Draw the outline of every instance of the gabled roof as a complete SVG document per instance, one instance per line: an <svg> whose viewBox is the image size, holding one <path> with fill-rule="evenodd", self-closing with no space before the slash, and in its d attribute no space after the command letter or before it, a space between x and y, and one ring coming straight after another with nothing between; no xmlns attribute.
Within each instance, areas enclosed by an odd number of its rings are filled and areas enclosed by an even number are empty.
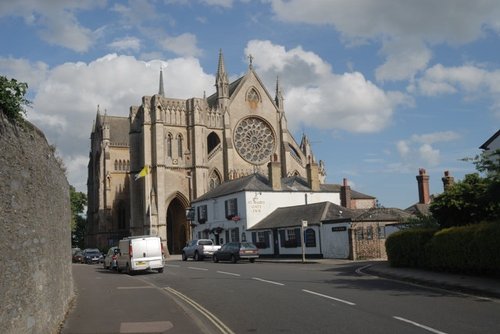
<svg viewBox="0 0 500 334"><path fill-rule="evenodd" d="M258 223L250 228L248 229L250 230L270 229L292 227L296 227L301 225L302 220L307 220L309 225L318 225L321 221L335 219L342 221L349 221L352 215L355 215L355 210L351 210L340 206L330 202L321 202L310 204L278 208Z"/></svg>
<svg viewBox="0 0 500 334"><path fill-rule="evenodd" d="M396 208L370 208L372 209L364 210L358 215L353 219L356 221L401 221L411 217L414 215L406 211Z"/></svg>
<svg viewBox="0 0 500 334"><path fill-rule="evenodd" d="M396 223L400 222L414 215L400 209L394 208L351 209L340 206L330 202L321 202L312 204L284 207L281 206L248 230L258 230L282 228L297 227L301 225L302 220L307 220L309 225L319 225L320 222L327 223L358 222L391 222Z"/></svg>
<svg viewBox="0 0 500 334"><path fill-rule="evenodd" d="M266 177L259 173L255 173L250 175L229 181L223 183L218 186L214 189L204 194L195 200L193 200L193 203L201 201L206 199L215 198L239 192L244 191L272 191L272 188L268 185L268 181Z"/></svg>
<svg viewBox="0 0 500 334"><path fill-rule="evenodd" d="M234 92L244 77L243 75L242 77L241 77L229 84L229 98L231 98ZM215 92L207 98L207 102L208 106L213 107L215 107L217 104L217 92Z"/></svg>
<svg viewBox="0 0 500 334"><path fill-rule="evenodd" d="M225 182L215 188L192 201L194 203L208 199L220 197L244 191L285 192L301 191L308 192L312 191L306 179L300 176L295 176L283 178L281 180L281 190L277 191L273 190L267 177L259 173L255 173L250 175ZM340 185L332 184L320 184L320 192L340 192ZM351 199L374 199L374 197L351 190Z"/></svg>
<svg viewBox="0 0 500 334"><path fill-rule="evenodd" d="M485 150L489 150L489 147L491 143L497 139L500 135L500 130L499 130L483 144L478 148Z"/></svg>

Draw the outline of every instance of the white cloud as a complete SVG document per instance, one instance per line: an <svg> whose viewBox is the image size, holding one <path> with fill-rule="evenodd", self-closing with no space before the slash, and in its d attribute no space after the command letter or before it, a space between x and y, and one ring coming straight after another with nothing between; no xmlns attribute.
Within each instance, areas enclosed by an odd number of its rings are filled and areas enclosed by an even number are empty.
<svg viewBox="0 0 500 334"><path fill-rule="evenodd" d="M399 151L400 156L405 157L410 153L410 148L407 141L403 140L399 140L396 145L397 147L398 153Z"/></svg>
<svg viewBox="0 0 500 334"><path fill-rule="evenodd" d="M410 79L413 75L427 66L431 56L430 46L442 43L447 43L453 45L469 43L480 38L486 29L490 28L499 32L500 20L500 7L497 0L484 0L472 2L467 0L416 1L370 0L339 0L335 1L325 0L308 1L294 0L270 0L274 12L278 19L288 22L297 22L320 25L331 24L341 33L346 43L351 45L376 42L382 43L381 53L386 57L385 63L376 70L377 80L395 80Z"/></svg>
<svg viewBox="0 0 500 334"><path fill-rule="evenodd" d="M455 67L446 67L438 63L424 72L422 76L415 81L413 85L417 93L428 96L436 96L444 94L450 94L463 93L464 99L468 100L487 97L492 100L492 108L496 114L500 117L500 70L488 71L487 69L474 65L466 65Z"/></svg>
<svg viewBox="0 0 500 334"><path fill-rule="evenodd" d="M302 124L321 129L341 129L353 132L378 132L382 130L391 122L395 107L400 104L407 103L402 93L392 92L385 92L367 79L359 72L335 74L332 70L331 66L314 53L305 51L300 47L288 50L281 46L275 45L268 41L259 41L255 40L248 43L245 53L259 55L254 60L254 65L268 87L272 87L278 75L284 91L285 103L285 109L290 129L296 129Z"/></svg>
<svg viewBox="0 0 500 334"><path fill-rule="evenodd" d="M39 34L42 39L48 43L68 48L78 52L83 52L87 51L94 41L95 37L93 32L89 29L81 26L75 15L76 11L88 10L105 6L105 0L91 0L87 1L71 0L56 0L47 2L28 0L18 0L14 2L9 2L5 1L0 4L0 17L5 16L19 16L24 18L26 24L32 25L39 30Z"/></svg>
<svg viewBox="0 0 500 334"><path fill-rule="evenodd" d="M139 51L141 47L141 43L139 39L135 37L126 37L121 39L113 41L109 46L111 48L118 51L126 50Z"/></svg>
<svg viewBox="0 0 500 334"><path fill-rule="evenodd" d="M443 143L455 141L461 138L460 134L453 131L445 131L439 132L412 135L409 139L399 140L396 144L396 148L405 165L414 166L410 168L415 168L419 165L433 166L437 166L441 159L440 150L435 147Z"/></svg>
<svg viewBox="0 0 500 334"><path fill-rule="evenodd" d="M439 164L440 158L440 152L438 149L434 149L431 145L427 144L423 144L423 145L419 147L419 154L421 159L427 164L431 166L436 166Z"/></svg>
<svg viewBox="0 0 500 334"><path fill-rule="evenodd" d="M402 42L391 42L384 45L382 52L386 57L386 62L377 68L375 72L376 79L379 81L404 80L412 78L414 74L426 68L432 56L431 51L424 45L420 42L412 42L407 39Z"/></svg>
<svg viewBox="0 0 500 334"><path fill-rule="evenodd" d="M174 53L181 56L199 56L203 53L197 46L197 39L195 35L189 33L185 33L175 37L169 36L163 39L163 41L161 44L164 49Z"/></svg>
<svg viewBox="0 0 500 334"><path fill-rule="evenodd" d="M47 63L40 62L30 63L27 59L4 58L0 58L0 73L5 76L9 78L14 78L20 82L28 83L29 93L37 89L38 85L45 79L48 69Z"/></svg>

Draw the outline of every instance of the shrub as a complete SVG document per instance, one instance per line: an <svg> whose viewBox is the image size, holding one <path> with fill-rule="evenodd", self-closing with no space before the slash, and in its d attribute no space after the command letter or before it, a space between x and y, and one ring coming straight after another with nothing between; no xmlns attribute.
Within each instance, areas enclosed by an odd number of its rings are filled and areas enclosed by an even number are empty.
<svg viewBox="0 0 500 334"><path fill-rule="evenodd" d="M473 274L500 274L500 242L500 222L494 223L484 223L459 227L455 227L441 230L435 234L426 247L426 253L428 257L427 265L430 269Z"/></svg>
<svg viewBox="0 0 500 334"><path fill-rule="evenodd" d="M426 250L426 245L436 232L437 228L416 228L395 232L388 237L385 244L390 265L394 267L424 267L427 261Z"/></svg>

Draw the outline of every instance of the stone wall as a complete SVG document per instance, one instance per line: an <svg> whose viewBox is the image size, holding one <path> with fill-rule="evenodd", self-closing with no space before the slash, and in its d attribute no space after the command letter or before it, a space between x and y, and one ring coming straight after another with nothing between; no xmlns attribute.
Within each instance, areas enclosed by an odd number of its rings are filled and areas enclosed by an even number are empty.
<svg viewBox="0 0 500 334"><path fill-rule="evenodd" d="M55 333L63 320L74 294L71 266L71 245L69 185L65 175L43 133L30 124L14 125L7 121L0 111L0 302L0 333Z"/></svg>

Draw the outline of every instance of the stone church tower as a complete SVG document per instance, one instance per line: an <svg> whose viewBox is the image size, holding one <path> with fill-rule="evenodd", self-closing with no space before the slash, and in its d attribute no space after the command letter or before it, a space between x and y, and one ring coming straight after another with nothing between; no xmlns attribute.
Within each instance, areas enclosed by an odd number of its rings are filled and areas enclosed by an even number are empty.
<svg viewBox="0 0 500 334"><path fill-rule="evenodd" d="M169 97L163 86L163 75L160 71L160 85L158 94L142 97L142 105L130 107L129 119L129 148L130 172L124 182L129 188L129 219L127 226L131 235L157 235L161 237L170 253L180 253L190 234L190 227L186 218L186 209L190 207L190 202L223 182L258 172L265 173L271 157L277 157L281 163L281 177L296 175L307 177L306 164L315 161L309 141L304 135L299 146L288 130L281 89L277 80L274 98L270 94L252 67L252 56L247 72L234 82L229 83L222 52L220 52L215 83L216 92L208 97L180 99ZM149 174L136 180L133 176L145 167L149 166ZM321 163L319 179L322 183L325 177L324 168Z"/></svg>
<svg viewBox="0 0 500 334"><path fill-rule="evenodd" d="M97 247L105 249L114 245L118 240L129 235L130 218L129 181L130 160L129 147L129 122L127 117L108 116L105 112L103 116L98 108L91 135L91 144L88 167L87 194L88 198L87 211L86 245L90 247Z"/></svg>

